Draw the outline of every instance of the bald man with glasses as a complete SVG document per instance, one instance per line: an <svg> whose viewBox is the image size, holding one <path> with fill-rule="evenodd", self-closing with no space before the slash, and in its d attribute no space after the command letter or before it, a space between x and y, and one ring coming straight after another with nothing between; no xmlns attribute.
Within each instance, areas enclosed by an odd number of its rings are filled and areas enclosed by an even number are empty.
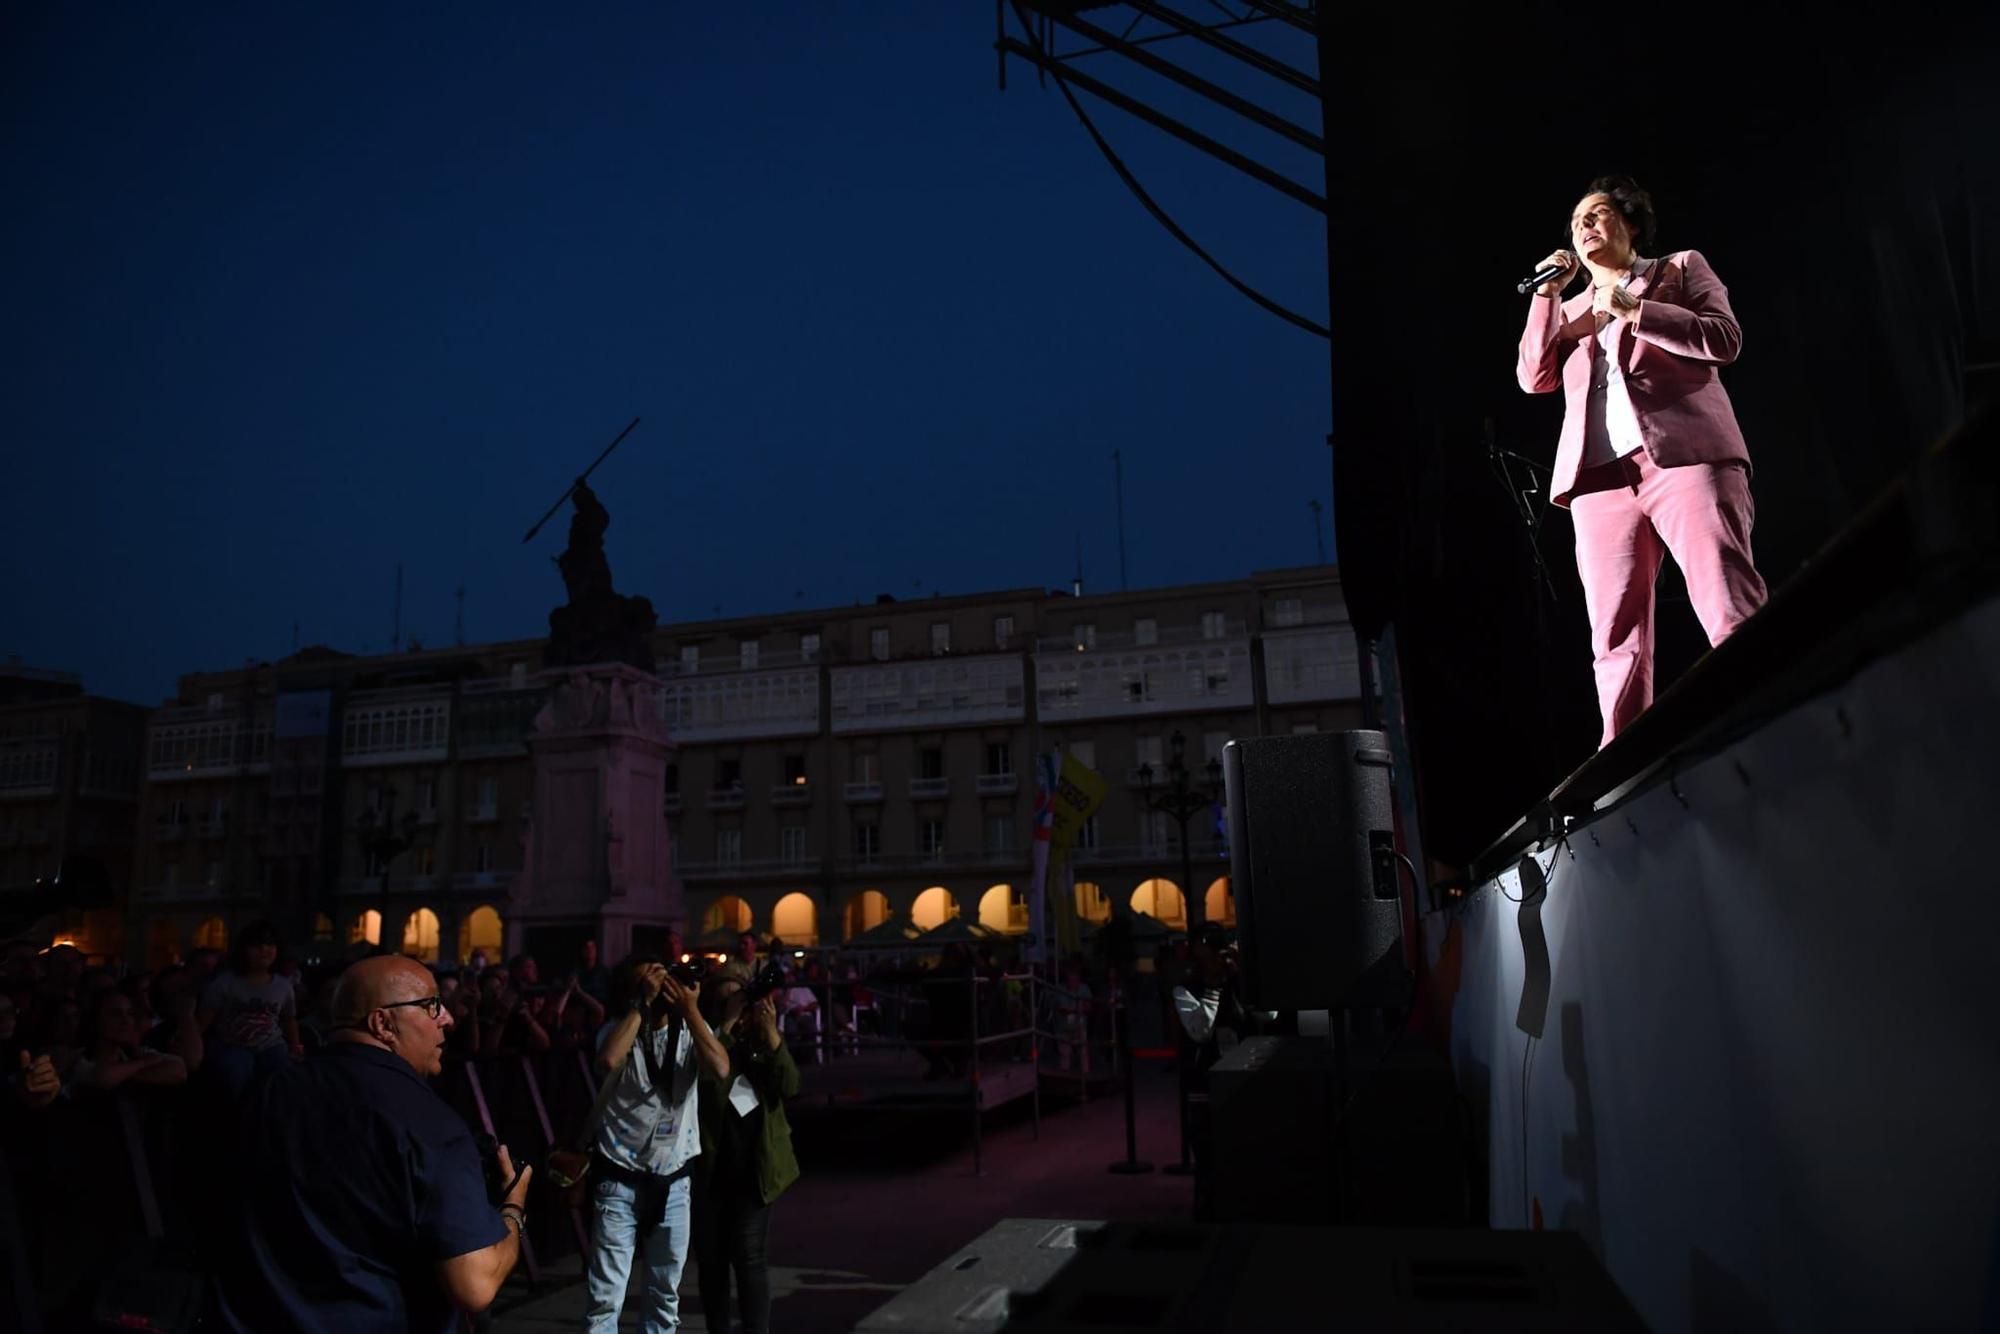
<svg viewBox="0 0 2000 1334"><path fill-rule="evenodd" d="M471 1130L424 1082L442 1070L446 1036L454 1023L428 970L413 960L383 955L350 966L335 989L333 1039L322 1054L253 1088L245 1105L228 1222L218 1256L216 1315L222 1328L245 1331L450 1331L460 1310L480 1311L490 1304L518 1258L531 1168L516 1176L506 1149L499 1149L500 1169L513 1186L498 1209L490 1203Z"/></svg>

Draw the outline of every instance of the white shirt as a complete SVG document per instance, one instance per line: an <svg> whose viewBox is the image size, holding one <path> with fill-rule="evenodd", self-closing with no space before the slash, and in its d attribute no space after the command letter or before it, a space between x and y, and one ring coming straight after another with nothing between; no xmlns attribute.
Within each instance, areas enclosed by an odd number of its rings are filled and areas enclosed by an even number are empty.
<svg viewBox="0 0 2000 1334"><path fill-rule="evenodd" d="M1590 387L1586 407L1583 457L1580 466L1589 467L1614 462L1636 452L1643 443L1637 418L1617 355L1617 343L1626 321L1610 318L1592 339ZM1648 273L1655 261L1636 258L1631 272L1619 280L1620 289L1628 289L1632 279Z"/></svg>
<svg viewBox="0 0 2000 1334"><path fill-rule="evenodd" d="M597 1151L619 1167L656 1176L671 1176L700 1152L697 1100L698 1068L693 1056L693 1039L685 1023L656 1027L649 1021L644 1022L622 1069L607 1077L617 1081L608 1095L595 1137ZM670 1088L656 1090L651 1074L654 1066L660 1067ZM597 1045L600 1051L616 1024L607 1022L599 1031ZM679 1039L673 1052L668 1051L669 1034L677 1031Z"/></svg>

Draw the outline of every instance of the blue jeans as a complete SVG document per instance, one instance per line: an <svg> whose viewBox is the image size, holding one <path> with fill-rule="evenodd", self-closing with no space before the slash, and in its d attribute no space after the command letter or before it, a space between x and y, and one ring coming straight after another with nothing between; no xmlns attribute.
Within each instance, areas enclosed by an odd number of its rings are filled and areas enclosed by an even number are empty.
<svg viewBox="0 0 2000 1334"><path fill-rule="evenodd" d="M220 1080L232 1102L239 1098L253 1079L284 1071L290 1063L289 1051L285 1045L277 1044L258 1049L251 1049L216 1039L206 1045L205 1062Z"/></svg>
<svg viewBox="0 0 2000 1334"><path fill-rule="evenodd" d="M587 1270L586 1330L591 1334L615 1334L629 1283L635 1251L642 1248L645 1273L640 1313L642 1334L664 1334L679 1328L677 1290L690 1245L690 1183L686 1173L665 1184L634 1181L604 1172L602 1161L592 1164L593 1245Z"/></svg>

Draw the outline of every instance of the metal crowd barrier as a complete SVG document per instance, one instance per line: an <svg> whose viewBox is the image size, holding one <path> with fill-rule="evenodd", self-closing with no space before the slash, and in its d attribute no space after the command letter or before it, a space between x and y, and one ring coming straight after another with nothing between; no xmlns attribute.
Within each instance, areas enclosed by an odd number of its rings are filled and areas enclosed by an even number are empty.
<svg viewBox="0 0 2000 1334"><path fill-rule="evenodd" d="M866 1077L824 1067L866 1064L867 1057L908 1051L922 1058L939 1084L964 1093L930 1100L942 1112L968 1112L976 1174L983 1172L983 1112L1022 1097L1030 1099L1034 1136L1040 1138L1042 1081L1074 1081L1074 1096L1087 1101L1094 1079L1107 1086L1118 1076L1119 1060L1105 1001L1093 1000L1086 1011L1077 994L1032 972L990 975L973 972L961 976L931 975L909 986L863 978L859 983L870 995L871 1023L862 1024L863 1007L854 1002L856 981L827 979L809 988L818 996L811 1026L788 1025L787 1039L806 1073L806 1088ZM940 1006L962 984L964 991L961 1013L940 1015ZM875 1076L884 1090L903 1084L897 1073L879 1069ZM1074 1008L1081 1024L1060 1023ZM904 1109L922 1108L926 1102L899 1101ZM1077 1069L1070 1071L1063 1057L1070 1056Z"/></svg>

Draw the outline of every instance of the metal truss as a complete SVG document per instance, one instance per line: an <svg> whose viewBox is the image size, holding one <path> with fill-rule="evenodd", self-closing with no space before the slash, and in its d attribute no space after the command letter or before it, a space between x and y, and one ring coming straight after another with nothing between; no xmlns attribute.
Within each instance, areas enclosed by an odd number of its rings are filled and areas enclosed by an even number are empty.
<svg viewBox="0 0 2000 1334"><path fill-rule="evenodd" d="M1326 196L1083 69L1078 62L1110 53L1199 96L1215 106L1324 159L1326 141L1317 127L1309 128L1160 54L1166 44L1194 42L1230 58L1244 69L1316 98L1321 94L1317 77L1230 36L1231 30L1276 23L1303 34L1309 44L1317 39L1318 8L1275 0L1206 0L1216 17L1196 16L1156 0L1128 0L1115 4L1095 4L1085 0L996 0L996 39L1001 89L1006 88L1006 58L1014 55L1068 91L1071 87L1136 117L1276 191L1325 215ZM1121 31L1107 25L1121 11L1128 17ZM1009 9L1019 31L1009 31Z"/></svg>

